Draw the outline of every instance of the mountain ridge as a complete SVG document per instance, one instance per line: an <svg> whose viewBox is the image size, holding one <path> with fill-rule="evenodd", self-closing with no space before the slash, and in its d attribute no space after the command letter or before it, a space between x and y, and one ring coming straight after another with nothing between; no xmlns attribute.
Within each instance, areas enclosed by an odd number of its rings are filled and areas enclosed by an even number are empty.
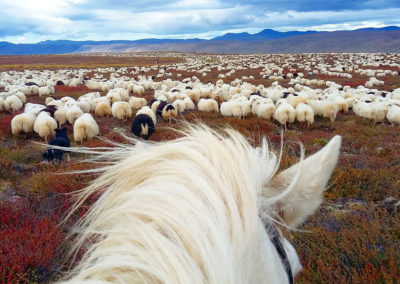
<svg viewBox="0 0 400 284"><path fill-rule="evenodd" d="M251 34L246 32L238 33L228 33L208 40L196 38L186 39L162 39L152 38L135 40L85 41L59 40L47 40L32 44L16 44L4 41L0 41L0 55L22 55L94 52L160 51L169 51L223 53L233 53L308 52L330 52L334 51L341 52L400 52L400 26L387 26L380 28L364 28L346 31L342 30L328 32L324 31L293 31L281 32L270 29L264 29L257 33Z"/></svg>

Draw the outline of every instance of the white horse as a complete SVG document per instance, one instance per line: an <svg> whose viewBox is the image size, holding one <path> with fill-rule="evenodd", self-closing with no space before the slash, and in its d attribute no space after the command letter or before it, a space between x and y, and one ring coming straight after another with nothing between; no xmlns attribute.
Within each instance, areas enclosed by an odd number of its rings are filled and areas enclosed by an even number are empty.
<svg viewBox="0 0 400 284"><path fill-rule="evenodd" d="M100 192L101 196L83 219L77 225L74 231L78 234L74 251L83 247L86 252L83 258L73 270L67 273L63 281L77 283L292 283L296 273L302 268L293 246L282 235L278 226L296 227L318 208L322 201L322 193L338 160L341 137L336 135L322 150L275 176L280 160L269 150L265 139L258 148L253 148L242 135L231 129L216 132L203 125L188 125L183 137L169 142L145 144L134 139L136 146L120 146L97 157L95 161L109 161L109 165L99 170L102 174L80 193L80 198L75 207L79 207L88 196Z"/></svg>

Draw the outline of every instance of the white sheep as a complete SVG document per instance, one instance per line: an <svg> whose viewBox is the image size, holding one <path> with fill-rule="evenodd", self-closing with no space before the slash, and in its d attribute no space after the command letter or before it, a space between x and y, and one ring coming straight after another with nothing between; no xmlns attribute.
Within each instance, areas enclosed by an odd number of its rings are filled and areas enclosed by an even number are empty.
<svg viewBox="0 0 400 284"><path fill-rule="evenodd" d="M99 117L104 117L104 116L108 117L111 116L112 113L111 108L109 102L99 101L101 102L97 103L94 111L95 115Z"/></svg>
<svg viewBox="0 0 400 284"><path fill-rule="evenodd" d="M37 116L40 111L45 108L47 107L44 105L31 103L27 103L25 106L24 111L26 113L33 113Z"/></svg>
<svg viewBox="0 0 400 284"><path fill-rule="evenodd" d="M254 102L252 105L252 113L258 117L259 117L263 118L267 120L271 120L274 114L275 110L275 106L272 101L270 102Z"/></svg>
<svg viewBox="0 0 400 284"><path fill-rule="evenodd" d="M55 90L53 86L42 86L44 87L39 87L39 96L49 96L55 94Z"/></svg>
<svg viewBox="0 0 400 284"><path fill-rule="evenodd" d="M8 96L4 101L4 108L8 111L12 112L13 113L19 110L23 107L23 104L19 98L15 95L10 95L12 96Z"/></svg>
<svg viewBox="0 0 400 284"><path fill-rule="evenodd" d="M183 101L185 104L185 109L190 110L196 109L195 108L195 106L193 102L189 97L185 97L183 100Z"/></svg>
<svg viewBox="0 0 400 284"><path fill-rule="evenodd" d="M113 103L112 108L112 116L123 121L124 122L126 122L132 115L132 110L131 106L128 102L122 101L121 102L117 102Z"/></svg>
<svg viewBox="0 0 400 284"><path fill-rule="evenodd" d="M185 102L183 100L177 99L179 100L175 100L172 104L177 111L177 114L182 114L185 110Z"/></svg>
<svg viewBox="0 0 400 284"><path fill-rule="evenodd" d="M398 105L393 104L389 104L388 106L388 110L386 116L386 117L392 125L400 125L400 106Z"/></svg>
<svg viewBox="0 0 400 284"><path fill-rule="evenodd" d="M226 116L234 116L239 117L242 115L242 111L241 107L240 102L234 101L227 101L229 102L224 102L220 105L220 109L221 115Z"/></svg>
<svg viewBox="0 0 400 284"><path fill-rule="evenodd" d="M67 121L72 125L73 125L77 118L79 118L84 113L79 106L75 105L67 109L66 114Z"/></svg>
<svg viewBox="0 0 400 284"><path fill-rule="evenodd" d="M145 98L141 98L133 96L132 95L129 99L129 103L132 108L132 109L136 110L140 109L148 104Z"/></svg>
<svg viewBox="0 0 400 284"><path fill-rule="evenodd" d="M335 103L324 100L308 100L307 104L313 109L315 115L322 116L328 118L333 122L336 118L337 113L338 109L337 105Z"/></svg>
<svg viewBox="0 0 400 284"><path fill-rule="evenodd" d="M67 121L67 115L66 115L68 108L67 106L60 106L62 107L58 107L56 111L54 113L54 118L57 122L60 127L64 125Z"/></svg>
<svg viewBox="0 0 400 284"><path fill-rule="evenodd" d="M308 126L313 123L314 123L314 113L313 109L309 106L303 103L299 103L296 107L296 119L300 122L307 122L307 124Z"/></svg>
<svg viewBox="0 0 400 284"><path fill-rule="evenodd" d="M286 125L289 121L289 123L293 123L295 120L296 116L296 112L292 105L288 104L286 100L282 99L277 102L277 103L274 115L274 119L278 121L280 124L284 125L286 131Z"/></svg>
<svg viewBox="0 0 400 284"><path fill-rule="evenodd" d="M106 97L109 101L110 105L111 105L116 102L122 101L122 99L119 93L118 92L114 92L111 90L107 93Z"/></svg>
<svg viewBox="0 0 400 284"><path fill-rule="evenodd" d="M47 112L40 112L37 117L34 123L34 127L33 129L42 139L43 137L46 143L47 143L49 139L50 138L55 136L55 130L57 127L57 123L55 119L51 117L49 113Z"/></svg>
<svg viewBox="0 0 400 284"><path fill-rule="evenodd" d="M77 119L74 124L73 129L74 139L76 142L80 142L82 144L83 140L85 139L89 140L99 134L99 128L96 122L90 113L85 113Z"/></svg>
<svg viewBox="0 0 400 284"><path fill-rule="evenodd" d="M201 98L198 103L198 105L197 105L199 110L205 112L214 112L218 113L219 112L218 103L213 99L209 99Z"/></svg>
<svg viewBox="0 0 400 284"><path fill-rule="evenodd" d="M25 112L15 116L11 121L11 129L13 136L17 135L22 131L25 133L29 133L33 132L34 125L36 118L36 114L32 112Z"/></svg>

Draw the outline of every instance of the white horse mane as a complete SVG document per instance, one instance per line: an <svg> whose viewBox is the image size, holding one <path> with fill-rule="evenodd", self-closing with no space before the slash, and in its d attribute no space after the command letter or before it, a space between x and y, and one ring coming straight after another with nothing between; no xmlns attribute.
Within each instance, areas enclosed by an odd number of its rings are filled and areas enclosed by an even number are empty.
<svg viewBox="0 0 400 284"><path fill-rule="evenodd" d="M313 174L323 172L323 178L311 178L302 173L303 166L296 165L273 178L279 162L275 154L269 151L265 138L259 147L255 148L239 133L229 128L219 132L202 125L187 125L187 130L182 132L184 136L173 141L145 144L134 139L136 146L120 146L102 154L93 161L103 160L112 164L98 170L102 174L80 193L80 198L74 209L80 206L87 197L98 192L102 194L86 215L76 226L74 230L77 234L74 251L84 247L87 252L75 268L64 277L70 282L123 283L288 283L288 277L264 227L265 223L261 215L273 218L279 215L287 226L294 226L300 223L320 205L322 192L336 163L340 144L340 137L335 137L324 149L298 164L307 163L308 159L313 164L324 163L325 167L316 169ZM283 245L287 253L293 272L297 272L301 267L294 249L285 238ZM311 182L309 195L298 189Z"/></svg>

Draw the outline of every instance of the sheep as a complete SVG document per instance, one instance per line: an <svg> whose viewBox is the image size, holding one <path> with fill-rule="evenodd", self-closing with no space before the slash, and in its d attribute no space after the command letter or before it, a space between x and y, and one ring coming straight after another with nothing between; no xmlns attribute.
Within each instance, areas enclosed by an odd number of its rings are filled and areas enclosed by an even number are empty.
<svg viewBox="0 0 400 284"><path fill-rule="evenodd" d="M47 112L40 112L37 117L34 123L34 132L36 132L41 138L45 138L44 139L47 144L49 138L54 137L55 133L55 129L57 128L57 123L55 119L51 117L49 113Z"/></svg>
<svg viewBox="0 0 400 284"><path fill-rule="evenodd" d="M307 122L307 123L308 128L310 124L314 123L314 113L313 109L309 106L303 103L299 103L296 107L296 119L300 122Z"/></svg>
<svg viewBox="0 0 400 284"><path fill-rule="evenodd" d="M95 111L94 111L96 116L98 117L102 117L106 116L107 117L111 116L112 113L111 108L109 102L100 102L96 104Z"/></svg>
<svg viewBox="0 0 400 284"><path fill-rule="evenodd" d="M239 102L235 101L230 101L226 102L223 102L220 107L221 115L226 116L237 116L237 117L241 116L242 112L241 107Z"/></svg>
<svg viewBox="0 0 400 284"><path fill-rule="evenodd" d="M15 95L20 99L23 104L25 104L27 100L25 94L22 92L18 92L13 95Z"/></svg>
<svg viewBox="0 0 400 284"><path fill-rule="evenodd" d="M152 99L150 103L150 106L154 113L157 113L158 106L160 105L161 101L154 99Z"/></svg>
<svg viewBox="0 0 400 284"><path fill-rule="evenodd" d="M198 108L200 111L207 112L214 112L218 113L219 111L218 102L213 99L207 99L201 98L198 103Z"/></svg>
<svg viewBox="0 0 400 284"><path fill-rule="evenodd" d="M389 104L388 106L388 110L386 114L386 117L392 125L400 125L400 106L398 105L393 104Z"/></svg>
<svg viewBox="0 0 400 284"><path fill-rule="evenodd" d="M287 97L287 102L293 106L293 108L296 108L299 103L307 103L307 98L304 97L291 94L290 93Z"/></svg>
<svg viewBox="0 0 400 284"><path fill-rule="evenodd" d="M79 118L84 113L81 109L80 107L75 105L70 108L67 109L66 114L67 121L72 125L73 125L77 118Z"/></svg>
<svg viewBox="0 0 400 284"><path fill-rule="evenodd" d="M179 100L175 100L172 104L177 111L177 114L182 114L185 110L185 102L183 100L177 99Z"/></svg>
<svg viewBox="0 0 400 284"><path fill-rule="evenodd" d="M123 121L124 122L126 122L128 118L130 118L132 115L132 110L131 106L128 102L122 101L121 102L117 102L113 103L112 108L112 116Z"/></svg>
<svg viewBox="0 0 400 284"><path fill-rule="evenodd" d="M75 122L73 128L74 141L79 142L82 144L83 140L85 139L89 140L99 134L99 128L96 122L90 113L85 113L79 117Z"/></svg>
<svg viewBox="0 0 400 284"><path fill-rule="evenodd" d="M8 96L4 101L4 108L8 111L12 112L13 113L19 110L23 107L23 104L19 98L15 95L10 95L12 96Z"/></svg>
<svg viewBox="0 0 400 284"><path fill-rule="evenodd" d="M119 93L110 91L111 92L107 93L106 97L109 101L110 105L111 105L115 102L122 101L122 99Z"/></svg>
<svg viewBox="0 0 400 284"><path fill-rule="evenodd" d="M171 104L166 104L162 110L161 115L161 117L165 120L169 119L169 123L171 123L171 119L175 117L177 117L177 109Z"/></svg>
<svg viewBox="0 0 400 284"><path fill-rule="evenodd" d="M78 99L78 104L81 110L85 113L89 113L91 109L91 105L89 101L85 99Z"/></svg>
<svg viewBox="0 0 400 284"><path fill-rule="evenodd" d="M189 97L185 97L183 100L183 101L185 104L185 109L190 110L196 109L195 108L195 106L193 102Z"/></svg>
<svg viewBox="0 0 400 284"><path fill-rule="evenodd" d="M146 106L144 106L137 112L131 126L131 130L136 136L141 137L146 140L148 140L155 130L156 120L156 116L154 112L152 111L150 107Z"/></svg>
<svg viewBox="0 0 400 284"><path fill-rule="evenodd" d="M39 87L39 96L49 96L55 94L55 90L53 86L42 86L44 87Z"/></svg>
<svg viewBox="0 0 400 284"><path fill-rule="evenodd" d="M142 108L142 107L147 105L147 102L145 98L140 98L132 96L129 99L129 103L132 108L132 109L137 110Z"/></svg>
<svg viewBox="0 0 400 284"><path fill-rule="evenodd" d="M289 121L289 123L293 123L295 120L296 116L296 112L292 105L288 104L286 100L282 99L277 102L277 103L274 115L274 119L277 120L280 124L284 125L285 130L287 129L286 125Z"/></svg>
<svg viewBox="0 0 400 284"><path fill-rule="evenodd" d="M335 103L324 100L308 100L307 104L313 109L315 115L323 116L324 117L328 118L333 122L336 118L337 113L338 109L337 105Z"/></svg>
<svg viewBox="0 0 400 284"><path fill-rule="evenodd" d="M253 114L257 116L257 117L261 117L267 120L271 120L274 114L275 110L275 106L272 102L261 102L253 104L252 105L252 110Z"/></svg>
<svg viewBox="0 0 400 284"><path fill-rule="evenodd" d="M28 103L25 105L24 112L27 113L33 113L37 116L40 111L46 108L46 106L40 104Z"/></svg>
<svg viewBox="0 0 400 284"><path fill-rule="evenodd" d="M36 114L32 112L25 112L15 116L11 121L11 130L13 135L15 136L19 134L22 130L25 133L29 133L33 132L34 125L36 118Z"/></svg>
<svg viewBox="0 0 400 284"><path fill-rule="evenodd" d="M0 111L2 111L3 110L5 101L4 100L1 96L0 99Z"/></svg>
<svg viewBox="0 0 400 284"><path fill-rule="evenodd" d="M98 103L103 102L105 102L110 106L109 102L107 98L108 97L102 96L104 97L98 97L93 99L91 106L91 111L94 112L95 112L96 107Z"/></svg>
<svg viewBox="0 0 400 284"><path fill-rule="evenodd" d="M56 100L57 99L52 96L48 96L47 98L46 96L45 103L47 105L52 101Z"/></svg>
<svg viewBox="0 0 400 284"><path fill-rule="evenodd" d="M57 122L59 126L60 127L64 125L67 121L67 117L66 115L68 108L69 107L64 106L60 106L54 113L54 118Z"/></svg>

